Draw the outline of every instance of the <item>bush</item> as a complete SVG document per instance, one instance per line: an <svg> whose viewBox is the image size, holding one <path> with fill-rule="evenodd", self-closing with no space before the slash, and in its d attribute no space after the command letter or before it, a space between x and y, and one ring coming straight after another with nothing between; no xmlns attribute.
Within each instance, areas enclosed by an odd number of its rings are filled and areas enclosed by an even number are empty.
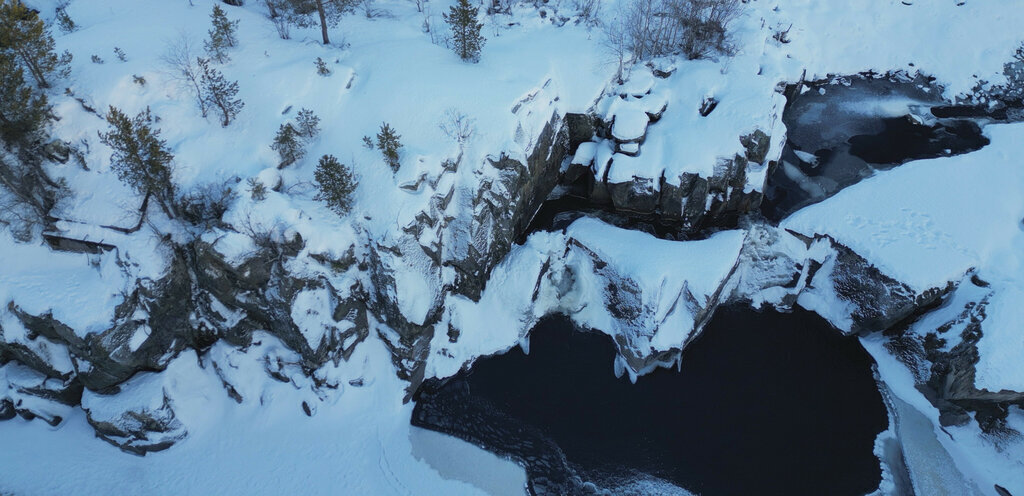
<svg viewBox="0 0 1024 496"><path fill-rule="evenodd" d="M741 0L633 0L626 8L619 23L610 27L608 35L610 46L628 52L632 60L636 61L680 52L691 60L710 56L717 52L730 54L731 48L728 26L742 11Z"/></svg>
<svg viewBox="0 0 1024 496"><path fill-rule="evenodd" d="M221 224L221 219L230 207L236 196L235 192L227 182L223 184L209 184L197 187L177 200L177 208L182 218L192 224L197 226L208 227Z"/></svg>
<svg viewBox="0 0 1024 496"><path fill-rule="evenodd" d="M247 184L249 187L251 199L258 202L265 200L268 192L266 186L257 178L251 177L247 180Z"/></svg>
<svg viewBox="0 0 1024 496"><path fill-rule="evenodd" d="M340 215L346 215L352 208L352 194L358 186L358 181L351 169L341 163L332 155L324 155L320 159L314 175L319 192L314 199L325 201L328 207Z"/></svg>
<svg viewBox="0 0 1024 496"><path fill-rule="evenodd" d="M330 75L331 73L330 69L327 66L325 62L321 57L317 57L315 61L315 65L317 70L317 74L325 77Z"/></svg>
<svg viewBox="0 0 1024 496"><path fill-rule="evenodd" d="M999 87L1002 98L1018 104L1024 102L1024 43L1016 49L1011 61L1004 65L1004 74L1007 79L1007 83Z"/></svg>
<svg viewBox="0 0 1024 496"><path fill-rule="evenodd" d="M125 52L120 48L118 47L114 47L114 51L115 55L120 61L125 62L127 59Z"/></svg>
<svg viewBox="0 0 1024 496"><path fill-rule="evenodd" d="M66 13L65 6L60 6L56 8L56 19L59 29L64 33L71 33L78 27L70 16Z"/></svg>
<svg viewBox="0 0 1024 496"><path fill-rule="evenodd" d="M475 131L474 120L461 112L454 108L450 108L445 111L439 126L443 133L458 144L460 148L471 138Z"/></svg>
<svg viewBox="0 0 1024 496"><path fill-rule="evenodd" d="M393 172L397 172L400 167L400 162L399 151L402 146L400 142L400 136L387 123L383 123L380 131L377 135L377 147L381 152L388 165L392 168Z"/></svg>

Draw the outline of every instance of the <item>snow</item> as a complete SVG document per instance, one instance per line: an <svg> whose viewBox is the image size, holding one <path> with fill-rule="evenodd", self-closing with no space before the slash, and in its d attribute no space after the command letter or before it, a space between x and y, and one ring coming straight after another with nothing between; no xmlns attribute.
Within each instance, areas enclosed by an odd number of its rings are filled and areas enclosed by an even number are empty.
<svg viewBox="0 0 1024 496"><path fill-rule="evenodd" d="M293 300L291 316L293 321L299 329L310 347L314 350L318 349L328 332L334 327L332 315L334 303L331 292L325 287L311 289L307 289L298 293Z"/></svg>
<svg viewBox="0 0 1024 496"><path fill-rule="evenodd" d="M51 311L56 319L71 327L81 336L107 329L113 320L115 306L123 300L119 290L127 282L117 262L117 256L109 252L98 255L56 252L45 246L15 242L7 230L0 230L0 251L9 262L0 265L0 306L6 309L8 304L13 304L29 314L38 315Z"/></svg>
<svg viewBox="0 0 1024 496"><path fill-rule="evenodd" d="M948 98L968 91L982 80L1000 83L1002 67L1023 37L1024 12L1015 0L912 2L869 0L865 5L799 0L750 2L734 25L737 54L715 60L675 61L672 77L658 79L648 67L633 67L623 86L609 85L615 68L601 48L600 32L570 23L558 28L527 5L486 20L488 41L480 64L465 64L421 30L425 20L437 31L448 0L419 13L411 2L383 0L374 4L391 14L373 19L350 14L331 32L335 45L322 46L317 28L293 29L291 40L279 40L258 2L224 9L240 24L232 61L218 68L239 83L246 107L230 127L200 116L186 90L174 81L159 56L183 34L200 49L214 0L76 0L66 9L80 28L56 36L57 48L75 53L71 76L48 95L58 117L53 136L80 146L90 167L48 165L51 175L72 185L73 195L56 210L58 231L69 237L115 245L116 249L93 255L57 252L38 242L18 243L0 228L0 311L12 303L31 315L50 313L81 336L108 329L123 293L137 280L158 280L168 268L159 228L168 224L152 207L149 224L130 236L102 226L136 226L141 198L116 179L109 166L110 150L95 139L108 125L75 98L102 113L112 104L131 114L151 107L176 158L174 180L179 190L224 183L239 193L223 220L227 225L202 235L232 265L242 264L256 249L253 236L285 241L301 236L304 247L285 269L311 279L324 274L312 254L340 260L355 247L388 240L428 208L433 194L455 191L457 208L469 203L462 194L494 176L485 159L503 154L522 159L552 115L592 111L615 118L614 137L630 141L647 134L636 158L616 153L609 141L583 144L573 161L616 183L642 177L676 184L683 172L711 176L718 161L744 153L738 137L759 129L772 136L769 158L777 156L785 139L778 83L872 70L904 69L935 76ZM155 406L165 392L191 436L165 452L134 458L94 438L82 411L60 407L50 413L67 419L57 428L18 419L0 423L0 492L21 494L124 493L162 494L277 493L440 494L514 493L522 488L521 468L457 443L414 432L388 352L374 332L349 361L313 372L340 387L335 394L315 389L299 375L284 385L266 377L267 357L288 352L266 335L246 352L218 343L202 357L183 352L164 373L141 373L117 396L86 393L84 402L93 414L113 418L130 406ZM977 387L994 390L1024 388L1024 343L1018 330L1022 282L1024 171L1018 168L1023 127L1011 125L986 128L993 144L971 155L913 163L882 173L788 219L784 228L830 235L917 291L960 280L971 269L991 284L993 295L978 352ZM698 312L681 304L688 294L704 306L733 270L745 237L742 231L721 232L703 241L672 242L583 218L563 233L535 233L496 267L479 302L449 294L431 345L427 376L448 377L477 357L528 344L526 333L541 316L554 312L570 314L576 323L626 338L642 352L680 347L699 331ZM395 269L399 311L413 323L424 323L452 275L432 273L414 242ZM1024 487L1014 450L972 462L971 456L991 450L970 427L951 429L963 447L937 435L963 473L1015 489ZM333 153L361 179L352 213L341 217L314 199L313 172L318 157ZM269 144L276 130L302 108L313 108L321 119L322 135L308 145L307 157L281 170ZM317 347L334 323L327 289L308 288L295 300L291 314L311 347ZM29 341L27 330L7 311L0 316L5 342L24 344L62 373L75 368L65 348L40 337ZM636 285L643 317L623 327L609 315L607 286L626 278ZM46 379L11 362L0 368L0 394L42 410L53 404L16 391ZM360 145L386 121L402 135L402 169L394 175L377 152ZM935 424L930 408L876 345L882 377ZM438 128L451 107L476 120L474 137L460 147ZM827 284L815 284L798 302L836 320L850 314L829 298ZM495 474L489 481L476 480L443 458L458 456ZM217 361L245 400L239 406L229 399L209 361ZM417 243L465 243L458 233L425 230ZM253 177L272 189L263 201L253 200L244 184ZM749 165L747 191L763 187L766 168ZM138 350L149 337L144 325L129 338L127 349ZM895 115L912 102L894 99L875 109ZM462 153L460 170L444 174L441 163ZM28 1L49 17L57 0ZM316 76L313 60L324 58L333 74ZM792 43L777 43L770 35L789 26ZM586 247L610 267L600 277ZM606 20L626 10L616 2L605 5ZM698 112L707 97L719 102L707 117ZM456 344L449 341L447 323L462 331ZM113 57L114 45L126 50L127 62ZM174 228L175 240L191 234ZM298 406L312 404L310 418ZM331 274L332 285L348 276Z"/></svg>
<svg viewBox="0 0 1024 496"><path fill-rule="evenodd" d="M593 142L586 142L580 144L570 164L576 165L591 166L593 163L598 150L599 143Z"/></svg>
<svg viewBox="0 0 1024 496"><path fill-rule="evenodd" d="M1021 362L1024 355L1024 334L1020 327L1024 320L1024 281L1013 286L997 288L986 309L986 317L982 326L983 334L977 345L979 360L975 367L975 387L995 392L1003 390L1024 391L1024 367Z"/></svg>
<svg viewBox="0 0 1024 496"><path fill-rule="evenodd" d="M742 231L723 231L699 241L674 241L659 239L645 233L619 228L590 217L583 217L571 224L564 233L533 233L524 245L516 247L492 273L478 303L457 295L446 301L450 324L461 331L457 341L451 343L445 324L436 329L427 366L427 377L449 377L479 357L501 353L517 345L528 349L528 333L541 317L554 313L567 314L577 325L606 333L642 355L682 348L702 326L697 313L716 302L715 297L735 268L746 234ZM609 286L620 286L627 293L622 304L635 305L639 314L635 318L623 319L613 313ZM650 370L629 370L631 378Z"/></svg>
<svg viewBox="0 0 1024 496"><path fill-rule="evenodd" d="M920 292L930 288L945 286L948 281L958 281L969 269L991 267L1005 273L1008 267L1007 258L1014 258L1021 232L1017 227L1024 215L1024 206L1018 200L1020 191L1024 190L1024 171L1019 166L1024 124L988 126L984 131L993 144L971 154L912 162L892 170L880 173L842 191L828 200L801 210L784 220L781 226L807 235L828 234L866 259L884 273Z"/></svg>
<svg viewBox="0 0 1024 496"><path fill-rule="evenodd" d="M645 135L649 120L647 115L644 111L639 109L626 107L616 111L614 115L614 122L612 126L612 134L617 140L625 142L638 141Z"/></svg>
<svg viewBox="0 0 1024 496"><path fill-rule="evenodd" d="M996 483L1014 493L1024 490L1024 442L1018 437L1006 437L995 443L973 422L963 426L951 426L939 427L939 412L917 388L914 373L886 349L887 338L878 333L867 337L860 337L861 343L876 361L878 375L889 391L914 418L908 420L910 433L899 434L913 436L910 440L913 460L908 464L908 468L922 470L929 483L964 480L975 485L981 494L998 496L994 489ZM932 435L937 442L927 436L927 424L922 423L919 415L924 415L931 425ZM958 471L964 478L958 477L952 470Z"/></svg>
<svg viewBox="0 0 1024 496"><path fill-rule="evenodd" d="M234 366L243 369L231 377L245 400L239 405L229 398L210 368L201 369L194 353L185 353L169 365L175 374L143 374L161 382L175 399L175 410L192 435L167 451L152 453L144 457L127 454L95 437L82 412L75 411L57 428L17 418L0 424L5 449L0 451L0 492L20 494L259 494L268 493L337 494L339 490L356 494L393 495L424 494L485 495L494 487L512 495L524 477L521 467L468 446L444 446L419 443L408 420L412 408L392 392L404 387L392 370L387 350L377 338L371 338L335 373L345 386L322 402L308 389L267 379L257 355L234 353ZM445 476L420 458L434 458L455 452L465 456L465 463L494 468L494 479L480 488L458 479L458 474ZM320 405L313 417L307 417L299 406L302 400ZM362 378L368 386L350 387L348 379ZM114 413L125 405L113 402L106 406Z"/></svg>

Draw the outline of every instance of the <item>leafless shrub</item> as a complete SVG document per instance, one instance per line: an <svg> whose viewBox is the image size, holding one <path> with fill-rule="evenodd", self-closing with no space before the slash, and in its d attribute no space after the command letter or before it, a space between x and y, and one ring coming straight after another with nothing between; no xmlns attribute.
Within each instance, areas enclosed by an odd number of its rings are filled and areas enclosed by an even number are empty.
<svg viewBox="0 0 1024 496"><path fill-rule="evenodd" d="M623 11L620 18L606 29L608 40L607 44L620 53L626 52L632 61L677 53L681 53L691 60L710 56L717 52L728 54L732 52L728 28L730 23L737 18L742 11L742 0L633 0Z"/></svg>
<svg viewBox="0 0 1024 496"><path fill-rule="evenodd" d="M600 22L599 16L601 9L601 0L574 0L573 6L576 10L581 21L588 26L597 26Z"/></svg>
<svg viewBox="0 0 1024 496"><path fill-rule="evenodd" d="M223 217L236 197L236 193L231 185L232 181L219 184L208 184L197 187L178 198L176 208L183 219L194 225L207 228L220 225Z"/></svg>
<svg viewBox="0 0 1024 496"><path fill-rule="evenodd" d="M203 96L201 81L201 72L197 62L197 57L193 42L186 34L182 33L177 39L168 42L167 49L161 57L162 62L167 66L170 78L180 84L194 97L203 117L207 117L209 109L208 103Z"/></svg>
<svg viewBox="0 0 1024 496"><path fill-rule="evenodd" d="M439 127L445 135L457 143L461 149L472 136L475 132L475 119L472 119L455 108L448 108L443 115Z"/></svg>

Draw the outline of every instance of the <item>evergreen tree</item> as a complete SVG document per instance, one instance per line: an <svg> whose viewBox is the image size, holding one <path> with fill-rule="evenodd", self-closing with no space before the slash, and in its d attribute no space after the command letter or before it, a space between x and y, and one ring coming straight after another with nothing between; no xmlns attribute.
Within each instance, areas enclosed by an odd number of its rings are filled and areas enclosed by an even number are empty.
<svg viewBox="0 0 1024 496"><path fill-rule="evenodd" d="M37 13L29 9L19 0L0 0L0 51L15 55L19 65L33 77L40 88L49 88L49 79L54 73L63 78L68 74L71 55L67 50L60 57L56 54L54 41L43 21L39 18Z"/></svg>
<svg viewBox="0 0 1024 496"><path fill-rule="evenodd" d="M336 26L344 14L352 11L355 5L355 0L275 0L273 3L279 14L285 12L288 18L294 23L302 27L308 27L316 24L320 25L323 44L330 44L328 32L328 27ZM313 19L316 14L316 20Z"/></svg>
<svg viewBox="0 0 1024 496"><path fill-rule="evenodd" d="M299 133L291 123L286 123L281 125L270 147L279 154L281 161L279 168L285 167L302 158L305 154L305 150L299 140Z"/></svg>
<svg viewBox="0 0 1024 496"><path fill-rule="evenodd" d="M236 46L237 42L235 34L236 28L239 20L230 21L223 10L219 5L214 5L211 15L212 29L208 31L209 39L204 42L204 47L210 58L218 63L225 63L230 61L230 56L226 53L228 48Z"/></svg>
<svg viewBox="0 0 1024 496"><path fill-rule="evenodd" d="M385 160L395 173L400 169L399 150L402 146L400 142L400 136L387 123L383 123L380 131L377 135L377 146L380 150Z"/></svg>
<svg viewBox="0 0 1024 496"><path fill-rule="evenodd" d="M297 132L307 140L312 140L319 134L320 130L319 125L320 119L312 110L303 108L298 113L296 118Z"/></svg>
<svg viewBox="0 0 1024 496"><path fill-rule="evenodd" d="M38 131L42 129L49 117L49 109L45 95L34 95L32 89L24 78L24 71L16 62L14 56L8 53L0 52L0 139L8 143L25 142Z"/></svg>
<svg viewBox="0 0 1024 496"><path fill-rule="evenodd" d="M325 201L328 207L340 215L345 215L350 211L352 204L352 194L358 186L358 181L349 167L342 164L332 155L324 155L320 159L314 175L319 191L315 199Z"/></svg>
<svg viewBox="0 0 1024 496"><path fill-rule="evenodd" d="M483 24L477 22L478 8L471 6L468 0L458 0L458 3L450 8L450 13L442 14L444 19L448 23L452 33L453 48L462 60L475 62L479 60L481 50L487 40L480 34Z"/></svg>
<svg viewBox="0 0 1024 496"><path fill-rule="evenodd" d="M113 149L112 168L120 179L139 193L157 198L166 211L174 196L171 178L173 157L165 141L159 137L161 131L153 127L153 118L148 107L132 119L118 109L111 106L106 118L112 129L106 133L99 133L100 141Z"/></svg>
<svg viewBox="0 0 1024 496"><path fill-rule="evenodd" d="M210 66L209 59L198 58L197 62L200 72L200 80L202 87L203 99L209 107L219 110L222 117L222 126L227 127L244 106L244 102L236 98L238 91L238 82L228 82L221 72Z"/></svg>

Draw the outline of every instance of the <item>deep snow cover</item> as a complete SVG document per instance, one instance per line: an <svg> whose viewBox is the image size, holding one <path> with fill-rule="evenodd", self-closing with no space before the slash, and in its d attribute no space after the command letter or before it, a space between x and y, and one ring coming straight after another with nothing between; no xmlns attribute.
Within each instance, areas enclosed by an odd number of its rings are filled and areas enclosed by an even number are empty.
<svg viewBox="0 0 1024 496"><path fill-rule="evenodd" d="M678 351L697 335L720 302L732 296L785 307L794 301L850 331L858 309L830 286L838 257L827 239L804 241L776 229L754 226L721 231L695 241L668 241L584 217L562 232L538 232L511 249L480 238L497 231L496 198L516 198L501 158L529 162L545 129L559 132L566 113L593 113L612 123L613 139L584 142L569 160L614 183L646 179L655 188L678 186L683 173L711 177L720 161L746 153L739 138L758 130L770 137L766 162L777 159L786 141L781 85L869 71L932 75L946 100L1003 81L1002 66L1021 42L1024 11L1016 0L822 2L811 0L751 0L733 26L737 53L708 60L658 59L653 68L634 66L623 85L613 83L615 63L602 45L602 31L580 22L571 2L515 5L510 13L481 17L488 40L479 64L466 64L430 38L443 31L449 0L423 3L383 0L372 3L388 15L349 14L331 32L334 45L320 45L318 28L293 28L291 40L279 39L260 1L224 9L239 22L239 45L220 69L239 84L245 108L230 127L200 116L186 88L174 81L160 56L183 35L200 48L214 0L72 0L66 9L79 28L55 34L57 49L75 54L70 78L53 85L54 137L77 146L88 166L48 163L47 173L68 183L72 195L53 212L60 236L114 247L92 254L57 251L37 238L24 244L0 228L0 342L18 353L0 367L0 400L39 418L0 421L0 494L249 494L253 493L476 494L523 492L523 469L475 448L412 430L406 398L414 373L445 378L482 356L529 344L528 330L544 314L557 312L616 338L620 354L612 368L631 377L678 360ZM825 234L913 292L956 286L907 332L945 336L939 351L952 353L970 320L957 320L967 305L984 303L974 367L955 394L1002 402L1024 393L1024 314L1022 124L989 124L983 129L993 144L972 154L915 162L881 173L785 220L782 227L810 237ZM217 340L201 350L181 346L134 369L117 390L86 388L77 407L46 398L49 391L73 394L77 378L95 372L94 365L57 340L28 328L26 319L45 316L66 326L52 331L83 349L104 349L118 361L158 345L146 304L123 316L118 307L179 270L172 246L196 238L242 279L273 265L274 277L302 281L281 312L299 332L287 343L268 329L250 329L251 343ZM1018 435L999 436L982 430L977 414L958 425L944 425L938 407L914 386L927 381L927 370L910 370L880 334L860 338L878 362L881 380L914 422L895 429L919 494L935 488L995 495L994 484L1024 493L1024 445ZM218 225L199 233L152 210L143 228L129 235L106 226L135 226L142 199L116 179L97 134L108 126L101 116L111 104L132 115L149 106L175 155L174 183L183 191L223 182L238 192ZM314 199L313 170L322 154L333 154L354 169L360 180L351 214L340 217ZM303 108L315 110L323 128L303 159L283 169L269 145L276 129ZM479 245L494 249L500 262L486 268L478 300L449 290L461 281L449 261L469 259ZM251 290L229 307L215 296L201 302L207 313L178 317L197 326L231 330L245 322ZM362 136L374 136L383 121L402 134L402 168L394 177L377 152L362 146ZM439 128L450 108L472 119L475 133L462 147ZM129 430L104 436L122 446L172 444L168 450L137 458L95 437L100 422ZM263 235L280 246L301 239L298 251L273 263L260 258ZM768 165L749 161L739 191L762 192ZM949 483L927 479L932 459L954 461ZM396 321L426 336L425 349L399 353L407 337ZM608 23L622 13L625 0L607 0L598 17ZM1007 407L1004 426L1024 432L1021 407ZM252 177L269 188L265 201L253 201L245 183ZM390 315L346 306L367 299L396 310ZM26 0L50 22L58 1ZM438 453L457 453L473 471L439 462ZM111 341L91 342L116 322L125 331ZM160 435L145 436L145 417L163 423ZM326 60L331 75L316 75L315 58ZM704 117L699 108L712 98L716 108ZM278 297L283 288L267 282L267 293ZM772 37L788 29L787 44Z"/></svg>

